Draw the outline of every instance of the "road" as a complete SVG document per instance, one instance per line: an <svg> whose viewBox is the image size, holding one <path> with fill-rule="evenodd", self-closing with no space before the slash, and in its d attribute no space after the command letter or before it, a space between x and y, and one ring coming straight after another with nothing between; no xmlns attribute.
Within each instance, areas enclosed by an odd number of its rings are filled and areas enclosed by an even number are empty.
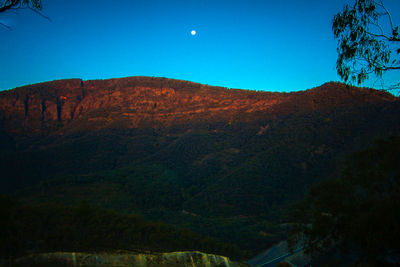
<svg viewBox="0 0 400 267"><path fill-rule="evenodd" d="M303 251L303 248L299 248L295 249L292 253L287 251L286 247L287 247L286 241L281 243L264 252L252 259L246 262L251 266L258 267L270 267L274 266L275 267L277 263L285 261L286 258L301 252Z"/></svg>
<svg viewBox="0 0 400 267"><path fill-rule="evenodd" d="M300 248L295 250L291 253L289 252L281 255L272 259L264 258L264 262L260 264L254 266L257 267L270 267L274 266L274 267L280 262L285 261L286 258L302 251L304 249Z"/></svg>

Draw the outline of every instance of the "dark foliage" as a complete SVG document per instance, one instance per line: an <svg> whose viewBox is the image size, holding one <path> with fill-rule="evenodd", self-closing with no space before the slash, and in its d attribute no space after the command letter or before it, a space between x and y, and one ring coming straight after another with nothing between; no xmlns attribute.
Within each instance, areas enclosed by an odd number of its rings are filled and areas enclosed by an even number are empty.
<svg viewBox="0 0 400 267"><path fill-rule="evenodd" d="M2 230L0 234L0 248L1 258L6 259L30 253L57 251L108 251L119 250L156 251L160 252L196 250L221 255L225 255L235 259L242 259L247 256L245 252L232 245L221 242L213 238L197 234L188 230L183 230L160 223L149 222L136 214L121 214L114 211L95 208L91 207L87 202L82 202L77 206L64 206L51 204L43 205L24 205L7 197L0 197L0 207L1 217L0 226Z"/></svg>
<svg viewBox="0 0 400 267"><path fill-rule="evenodd" d="M305 200L297 205L292 214L292 220L295 221L291 243L292 247L299 242L304 244L308 252L317 255L322 255L340 251L347 260L352 259L358 263L367 263L378 266L400 261L400 248L398 240L400 240L400 137L396 136L388 139L383 139L375 142L371 148L355 154L347 160L346 168L339 178L326 181L312 187Z"/></svg>
<svg viewBox="0 0 400 267"><path fill-rule="evenodd" d="M43 9L42 8L42 5L41 0L1 0L0 3L0 12L3 12L10 9L23 8L27 7L28 8L39 10Z"/></svg>
<svg viewBox="0 0 400 267"><path fill-rule="evenodd" d="M360 84L369 78L369 74L374 74L378 77L382 77L385 72L400 69L400 51L399 46L400 42L398 26L394 25L390 14L381 0L356 0L354 5L350 7L346 5L341 13L334 16L332 28L334 35L338 40L338 48L337 71L340 76L345 82L350 81L350 82ZM399 83L384 89L399 89Z"/></svg>
<svg viewBox="0 0 400 267"><path fill-rule="evenodd" d="M27 8L45 18L49 20L51 19L40 12L42 9L42 1L40 0L0 0L0 13L6 12L10 10L23 9ZM8 25L1 22L0 21L0 26L2 26L10 30L12 30L12 28Z"/></svg>

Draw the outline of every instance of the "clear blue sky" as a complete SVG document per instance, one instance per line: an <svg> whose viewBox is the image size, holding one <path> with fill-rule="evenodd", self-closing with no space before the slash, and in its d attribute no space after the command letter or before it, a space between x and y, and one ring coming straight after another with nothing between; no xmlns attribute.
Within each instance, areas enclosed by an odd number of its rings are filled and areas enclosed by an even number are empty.
<svg viewBox="0 0 400 267"><path fill-rule="evenodd" d="M0 26L0 91L28 84L66 78L102 79L141 75L166 77L234 88L280 91L305 90L329 81L339 81L335 68L336 56L336 44L331 29L332 16L341 11L345 3L353 4L354 0L302 0L183 0L179 1L157 0L43 0L43 13L51 18L51 22L28 10L0 14L0 21L12 27L12 31ZM400 0L384 0L391 11L395 21L399 22ZM197 30L195 37L190 34L191 30Z"/></svg>

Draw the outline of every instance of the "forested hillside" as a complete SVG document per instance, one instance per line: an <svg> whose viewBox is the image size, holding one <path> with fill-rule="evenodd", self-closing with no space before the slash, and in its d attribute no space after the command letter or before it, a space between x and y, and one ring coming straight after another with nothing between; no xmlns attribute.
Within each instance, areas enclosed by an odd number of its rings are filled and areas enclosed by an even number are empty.
<svg viewBox="0 0 400 267"><path fill-rule="evenodd" d="M337 83L330 83L305 91L289 93L262 92L214 87L183 81L162 78L130 77L131 78L92 81L64 80L32 85L0 93L0 165L2 193L14 195L27 203L57 203L65 205L75 205L86 200L91 206L117 210L126 214L135 213L153 221L159 221L192 230L200 234L217 238L254 254L285 237L285 215L288 207L303 197L308 188L313 184L338 174L345 156L369 145L375 138L400 133L400 104L399 99L385 92L364 88L351 87Z"/></svg>

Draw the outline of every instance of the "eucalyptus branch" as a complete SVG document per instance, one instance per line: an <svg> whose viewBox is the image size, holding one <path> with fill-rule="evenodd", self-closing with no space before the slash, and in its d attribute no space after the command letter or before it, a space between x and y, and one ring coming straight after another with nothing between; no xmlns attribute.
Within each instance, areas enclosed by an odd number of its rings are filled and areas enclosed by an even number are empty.
<svg viewBox="0 0 400 267"><path fill-rule="evenodd" d="M4 3L4 5L0 7L0 13L10 9L14 6L14 3L12 2L8 4L6 3Z"/></svg>
<svg viewBox="0 0 400 267"><path fill-rule="evenodd" d="M400 65L399 67L395 67L389 66L387 67L385 67L381 70L385 71L390 70L400 70Z"/></svg>
<svg viewBox="0 0 400 267"><path fill-rule="evenodd" d="M7 11L12 11L16 12L16 10L23 9L29 9L43 18L48 19L46 20L51 21L51 18L45 15L41 12L39 11L42 9L41 0L8 0L2 1L0 0L2 4L1 3L0 9L0 13ZM0 26L2 26L10 30L12 30L13 29L9 26L5 24L0 22Z"/></svg>
<svg viewBox="0 0 400 267"><path fill-rule="evenodd" d="M400 49L392 45L400 41L398 30L393 24L392 17L388 10L384 5L382 0L374 0L370 1L360 0L355 0L354 7L345 6L342 12L335 15L332 26L334 36L338 41L338 57L336 65L337 72L344 81L352 83L356 82L360 84L369 79L370 75L380 77L386 72L400 70L400 64L398 56L394 56L395 53L400 54ZM388 18L392 32L388 34L389 26L386 28L379 22L386 22L386 18Z"/></svg>
<svg viewBox="0 0 400 267"><path fill-rule="evenodd" d="M370 22L370 24L376 27L380 30L382 35L384 34L384 30L383 29L379 24L374 22Z"/></svg>
<svg viewBox="0 0 400 267"><path fill-rule="evenodd" d="M370 68L371 62L371 60L367 58L363 57L357 57L359 58L355 58L355 61L363 67L368 68ZM373 71L369 71L371 72L367 72L369 73L373 73Z"/></svg>
<svg viewBox="0 0 400 267"><path fill-rule="evenodd" d="M0 21L0 26L2 26L6 28L11 31L12 31L12 28L9 26L1 22Z"/></svg>
<svg viewBox="0 0 400 267"><path fill-rule="evenodd" d="M400 88L400 83L396 84L395 84L391 86L388 88L386 89L390 91L393 90L399 90Z"/></svg>
<svg viewBox="0 0 400 267"><path fill-rule="evenodd" d="M389 11L387 9L383 3L383 1L381 0L380 1L381 4L380 5L385 11L385 12L388 16L392 31L394 30L394 27L391 15Z"/></svg>
<svg viewBox="0 0 400 267"><path fill-rule="evenodd" d="M29 7L29 9L37 14L42 17L48 20L49 21L51 21L51 18L45 15L39 11L33 8Z"/></svg>
<svg viewBox="0 0 400 267"><path fill-rule="evenodd" d="M393 37L390 37L386 35L382 34L375 34L371 32L367 31L365 31L367 34L375 37L378 37L387 39L388 41L392 41L393 39Z"/></svg>
<svg viewBox="0 0 400 267"><path fill-rule="evenodd" d="M0 13L4 12L8 10L23 9L28 8L36 11L41 10L42 6L41 5L41 0L38 1L34 0L7 0L3 2L3 3L0 7Z"/></svg>

